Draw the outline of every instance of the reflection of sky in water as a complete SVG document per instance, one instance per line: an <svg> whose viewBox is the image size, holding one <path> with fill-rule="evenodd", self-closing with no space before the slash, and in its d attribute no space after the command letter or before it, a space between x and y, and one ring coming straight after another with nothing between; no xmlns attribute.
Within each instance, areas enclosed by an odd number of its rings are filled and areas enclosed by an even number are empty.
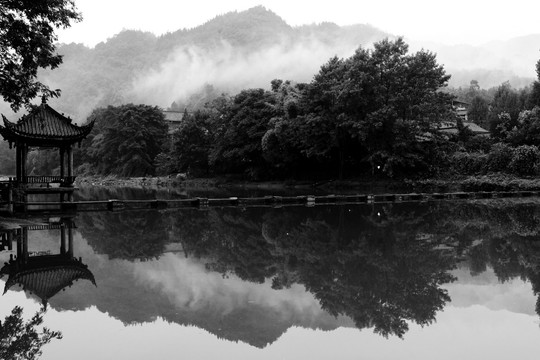
<svg viewBox="0 0 540 360"><path fill-rule="evenodd" d="M50 300L44 323L49 329L62 331L64 338L45 346L43 359L146 359L153 358L217 359L451 359L536 359L540 350L539 316L535 312L536 297L529 282L515 277L501 284L492 268L472 277L466 264L452 271L458 281L442 285L452 299L436 316L436 323L423 327L411 322L403 340L393 336L385 338L373 333L372 329L357 330L351 319L343 316L336 319L324 311L315 296L300 283L281 290L272 290L270 280L259 284L243 281L233 274L226 276L206 269L204 259L185 257L183 253L167 253L148 261L109 260L107 255L96 253L79 231L74 231L75 257L81 257L96 278L97 288L87 281L79 281ZM37 301L21 291L10 291L0 298L0 320L15 306L24 306L26 316L30 316L40 308ZM30 235L31 251L58 250L58 243L55 231ZM8 261L9 252L0 252L0 262ZM232 341L227 339L248 339L244 341ZM5 278L0 283L0 288L4 288Z"/></svg>
<svg viewBox="0 0 540 360"><path fill-rule="evenodd" d="M45 317L45 326L63 331L64 339L54 341L45 348L43 359L71 359L74 355L79 359L146 359L155 356L175 358L204 359L226 358L235 359L327 359L331 358L348 359L368 358L373 359L407 358L422 359L474 359L479 358L506 359L520 353L520 359L536 359L540 349L538 316L534 312L535 299L529 284L518 279L500 284L494 274L488 270L481 278L470 277L467 269L454 271L459 280L446 286L453 300L437 317L437 322L424 328L412 324L403 341L395 337L383 338L368 329L360 331L349 326L329 331L314 330L302 327L290 327L278 340L262 349L247 344L220 339L206 331L192 326L184 326L158 319L140 324L127 325L92 306L81 311L59 311L54 307L49 309ZM233 276L225 278L218 274L207 272L200 263L172 254L167 254L159 260L135 263L119 261L132 275L137 287L143 287L155 292L155 296L165 296L182 308L202 308L219 312L226 312L245 307L253 302L273 313L298 319L325 316L313 296L297 285L287 290L273 291L268 284L245 284ZM12 291L0 298L0 316L5 316L16 304L23 304L27 316L38 309L38 304L21 292ZM76 236L78 248L84 252L89 263L97 265L103 260L100 255L93 255L80 237ZM76 284L62 296L83 286ZM106 278L98 279L98 291L100 281L106 285Z"/></svg>
<svg viewBox="0 0 540 360"><path fill-rule="evenodd" d="M393 337L386 339L374 334L369 330L360 331L350 328L341 328L328 332L292 327L275 342L262 350L243 343L237 343L219 339L214 335L195 327L178 325L158 319L151 323L127 326L92 307L83 311L69 311L59 312L50 308L45 318L45 325L53 329L61 329L65 338L54 342L45 348L43 359L98 359L147 359L153 356L194 359L301 359L359 359L395 359L397 354L403 359L507 359L519 354L519 359L536 359L540 346L537 340L540 333L537 316L514 313L506 310L490 310L481 304L464 307L447 306L437 317L437 323L423 328L413 324L403 340ZM38 309L36 304L26 300L22 292L11 292L0 299L2 317L16 304L25 304L26 314ZM460 285L456 283L455 289L459 291Z"/></svg>

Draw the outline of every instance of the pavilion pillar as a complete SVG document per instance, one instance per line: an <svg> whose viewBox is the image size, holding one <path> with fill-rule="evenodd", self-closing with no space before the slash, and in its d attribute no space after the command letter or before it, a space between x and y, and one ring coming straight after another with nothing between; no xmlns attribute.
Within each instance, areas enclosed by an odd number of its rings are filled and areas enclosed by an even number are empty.
<svg viewBox="0 0 540 360"><path fill-rule="evenodd" d="M71 226L69 226L67 230L68 232L68 253L71 258L72 258L74 254L73 247L73 231Z"/></svg>
<svg viewBox="0 0 540 360"><path fill-rule="evenodd" d="M65 150L62 146L60 149L60 176L63 178L65 175Z"/></svg>
<svg viewBox="0 0 540 360"><path fill-rule="evenodd" d="M13 237L13 233L14 232L10 231L7 233L8 245L8 250L12 250Z"/></svg>
<svg viewBox="0 0 540 360"><path fill-rule="evenodd" d="M18 256L20 256L22 255L23 245L22 232L22 228L20 228L15 230L15 234L17 247L16 252Z"/></svg>
<svg viewBox="0 0 540 360"><path fill-rule="evenodd" d="M27 171L26 166L28 150L28 147L25 145L23 145L21 149L21 158L22 156L21 163L21 176L24 182L25 181L26 182Z"/></svg>
<svg viewBox="0 0 540 360"><path fill-rule="evenodd" d="M28 261L29 256L28 251L28 230L26 227L22 227L22 235L21 233L22 239L22 252L23 260L22 258L23 263L27 263Z"/></svg>
<svg viewBox="0 0 540 360"><path fill-rule="evenodd" d="M67 148L68 156L68 170L68 177L70 177L70 186L73 187L73 160L73 149L71 145ZM71 202L73 201L73 192L69 192L68 195L68 201Z"/></svg>
<svg viewBox="0 0 540 360"><path fill-rule="evenodd" d="M73 176L73 150L71 146L67 148L68 154L68 176L71 177Z"/></svg>
<svg viewBox="0 0 540 360"><path fill-rule="evenodd" d="M60 231L61 237L60 251L62 255L66 253L66 242L65 225L63 224L62 223Z"/></svg>
<svg viewBox="0 0 540 360"><path fill-rule="evenodd" d="M16 176L17 180L20 184L21 180L22 182L21 165L22 158L21 153L21 144L16 144Z"/></svg>

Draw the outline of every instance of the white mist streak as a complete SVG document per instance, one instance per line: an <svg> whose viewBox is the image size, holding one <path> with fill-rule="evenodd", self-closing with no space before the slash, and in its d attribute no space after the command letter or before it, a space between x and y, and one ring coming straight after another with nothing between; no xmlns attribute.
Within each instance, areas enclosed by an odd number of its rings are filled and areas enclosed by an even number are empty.
<svg viewBox="0 0 540 360"><path fill-rule="evenodd" d="M315 40L311 40L287 46L277 45L258 51L249 53L233 48L229 43L224 43L217 49L210 51L195 47L182 47L177 50L155 70L140 76L133 82L132 96L139 101L165 107L170 105L173 101L186 98L197 91L206 84L210 84L220 90L229 92L233 94L243 89L257 87L268 88L271 80L278 78L298 82L309 82L322 65L331 57L335 55L342 57L350 56L354 52L355 48L351 46L329 46Z"/></svg>

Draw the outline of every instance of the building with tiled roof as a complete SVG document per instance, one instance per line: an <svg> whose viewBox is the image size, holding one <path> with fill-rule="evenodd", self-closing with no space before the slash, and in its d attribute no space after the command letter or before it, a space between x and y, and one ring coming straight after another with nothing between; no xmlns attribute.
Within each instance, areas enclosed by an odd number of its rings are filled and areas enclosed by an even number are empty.
<svg viewBox="0 0 540 360"><path fill-rule="evenodd" d="M454 99L452 102L452 106L456 114L460 117L462 121L468 121L468 110L471 104L467 102Z"/></svg>
<svg viewBox="0 0 540 360"><path fill-rule="evenodd" d="M477 124L473 122L469 121L462 121L463 127L468 129L475 135L490 137L490 133L488 130L484 129ZM438 130L443 133L457 135L459 131L458 130L458 126L456 122L441 122Z"/></svg>
<svg viewBox="0 0 540 360"><path fill-rule="evenodd" d="M186 113L186 110L182 111L164 110L163 113L165 121L167 124L169 129L169 133L173 132L179 128L183 122L184 118L184 114Z"/></svg>

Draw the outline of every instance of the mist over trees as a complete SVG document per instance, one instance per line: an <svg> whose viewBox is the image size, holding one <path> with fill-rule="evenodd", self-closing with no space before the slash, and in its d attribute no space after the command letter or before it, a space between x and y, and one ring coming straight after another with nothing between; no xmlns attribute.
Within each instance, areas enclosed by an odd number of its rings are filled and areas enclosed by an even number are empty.
<svg viewBox="0 0 540 360"><path fill-rule="evenodd" d="M221 15L196 28L181 30L158 37L149 33L126 30L91 49L79 44L61 45L64 64L54 71L42 71L39 76L51 86L63 88L63 98L50 103L58 109L81 116L79 122L96 120L94 131L81 148L77 162L80 174L138 176L187 172L194 176L232 174L250 179L370 176L435 176L448 167L460 174L478 174L503 169L497 157L502 148L506 152L503 158L518 164L526 153L534 159L532 168L536 169L535 152L514 150L522 146L536 146L535 107L540 101L538 81L529 86L517 89L510 81L486 89L482 78L471 80L469 86L453 88L447 86L451 78L434 53L422 50L413 53L401 38L370 42L387 35L376 29L363 25L342 27L329 23L292 28L278 16L260 6L245 11ZM492 132L492 140L474 136L456 118L451 107L452 97L469 103L469 119ZM131 102L146 104L161 102L163 108L186 112L180 129L169 134L158 107L150 105L125 105ZM29 157L34 174L50 172L47 168L57 154L32 152ZM458 135L442 136L438 129L443 122L457 123ZM5 174L14 166L7 160L1 163ZM508 166L506 172L517 167Z"/></svg>
<svg viewBox="0 0 540 360"><path fill-rule="evenodd" d="M69 114L80 123L97 107L117 106L129 103L142 103L168 107L174 102L185 102L190 95L197 92L207 84L212 84L221 92L237 93L243 89L253 87L265 87L274 78L292 78L298 81L309 81L324 60L333 55L348 56L360 45L368 45L389 35L369 25L358 25L342 27L329 23L292 27L277 15L260 5L242 12L232 12L218 16L195 28L179 30L159 36L137 30L125 30L91 48L78 44L59 44L59 51L64 57L63 65L53 71L40 71L40 79L52 87L62 89L62 98L51 102L51 106Z"/></svg>
<svg viewBox="0 0 540 360"><path fill-rule="evenodd" d="M324 174L339 177L354 175L360 172L377 172L391 176L417 172L429 172L444 154L438 146L439 136L437 130L439 122L455 120L455 115L451 107L451 95L437 90L446 85L449 77L436 61L434 54L425 51L409 54L407 44L400 38L394 41L386 40L376 43L373 50L359 48L354 55L346 59L334 57L322 65L319 72L310 83L296 83L280 80L272 81L270 91L262 89L245 89L233 97L223 96L207 103L206 107L192 114L185 113L185 120L179 129L173 133L171 143L158 158L158 173L184 172L214 174L236 174L253 179L305 175L320 176Z"/></svg>
<svg viewBox="0 0 540 360"><path fill-rule="evenodd" d="M440 174L473 175L498 172L527 176L537 174L540 168L538 117L534 94L535 85L517 90L506 82L495 88L484 90L478 80L472 80L467 88L447 88L450 77L437 61L435 54L423 50L411 54L403 38L375 42L373 49L360 48L349 58L332 57L320 66L318 73L307 83L276 79L270 82L270 89L246 88L234 95L220 94L209 83L185 102L172 103L172 107L178 110L184 107L184 117L178 129L169 131L159 108L143 105L111 106L95 109L87 121L97 121L94 130L83 143L77 159L78 173L88 175L148 176L187 173L192 177L229 175L250 180L277 179L320 179L354 177L374 178L435 177ZM470 120L491 130L491 138L476 136L461 123L452 106L453 99L468 102ZM54 154L31 154L30 159L40 173L39 164L54 164ZM457 134L445 134L440 131L441 123L457 125Z"/></svg>
<svg viewBox="0 0 540 360"><path fill-rule="evenodd" d="M272 79L289 79L299 82L309 82L322 63L332 56L350 57L359 45L365 47L392 35L368 25L339 26L330 22L292 27L271 11L260 6L241 12L226 13L192 29L183 29L159 36L137 30L125 30L91 48L78 44L58 44L58 51L63 57L63 64L53 71L39 71L39 80L54 89L62 89L62 97L49 103L55 108L70 115L80 124L94 109L110 105L117 106L129 103L142 103L166 108L175 103L185 102L207 84L212 84L217 92L235 94L246 88L267 88ZM516 39L518 46L511 42L488 44L479 49L475 47L443 47L436 44L415 44L410 47L415 51L425 47L436 53L439 61L452 76L448 84L455 87L467 85L471 79L477 79L486 89L508 80L514 88L523 87L532 81L536 51L530 51L539 40L533 37L526 40Z"/></svg>

